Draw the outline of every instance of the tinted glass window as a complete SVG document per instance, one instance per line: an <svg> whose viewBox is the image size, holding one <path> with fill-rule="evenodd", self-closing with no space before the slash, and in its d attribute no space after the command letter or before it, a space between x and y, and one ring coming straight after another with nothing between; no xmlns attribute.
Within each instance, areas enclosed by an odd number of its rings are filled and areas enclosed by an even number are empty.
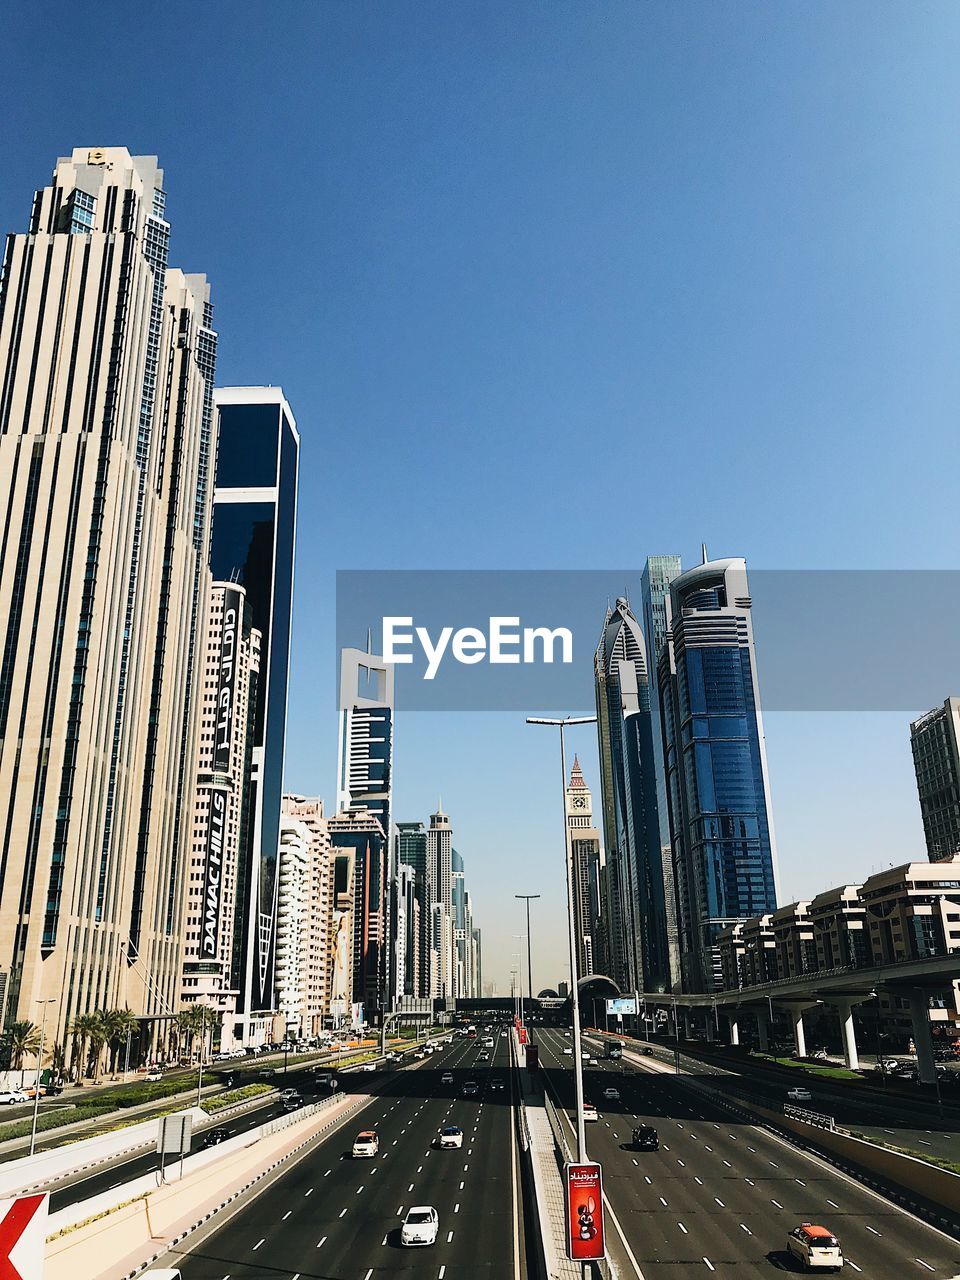
<svg viewBox="0 0 960 1280"><path fill-rule="evenodd" d="M216 471L216 487L221 488L273 487L277 481L279 405L226 405L220 407L220 432Z"/></svg>

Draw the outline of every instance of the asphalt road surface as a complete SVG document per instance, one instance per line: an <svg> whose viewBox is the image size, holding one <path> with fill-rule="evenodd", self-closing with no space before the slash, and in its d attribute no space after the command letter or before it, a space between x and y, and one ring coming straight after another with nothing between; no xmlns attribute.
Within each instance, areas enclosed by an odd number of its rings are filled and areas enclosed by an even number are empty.
<svg viewBox="0 0 960 1280"><path fill-rule="evenodd" d="M798 1078L795 1083L810 1090L812 1101L794 1104L832 1116L842 1126L879 1139L884 1142L948 1160L960 1161L960 1120L956 1119L956 1090L945 1090L946 1114L940 1119L926 1097L917 1105L902 1097L885 1096L883 1091L849 1087L823 1079ZM718 1083L717 1077L723 1077L738 1096L778 1108L788 1101L786 1094L791 1085L783 1077L748 1061L743 1064L709 1062L680 1051L684 1069L694 1076L703 1076L715 1087ZM654 1055L659 1061L673 1063L673 1047L653 1044Z"/></svg>
<svg viewBox="0 0 960 1280"><path fill-rule="evenodd" d="M823 1163L792 1148L761 1129L731 1120L724 1111L704 1102L676 1076L656 1073L630 1062L597 1060L596 1066L585 1061L585 1098L598 1106L599 1120L586 1126L589 1156L602 1162L606 1193L646 1280L662 1280L712 1275L747 1280L792 1270L786 1251L786 1234L803 1220L823 1224L839 1235L851 1276L863 1275L864 1280L902 1280L906 1277L960 1276L960 1245ZM572 1057L562 1051L572 1043L561 1031L539 1031L542 1060L550 1082L567 1108L573 1107ZM631 1130L638 1121L654 1125L662 1141L658 1153L631 1150ZM620 1090L621 1102L603 1100L602 1089L612 1086Z"/></svg>
<svg viewBox="0 0 960 1280"><path fill-rule="evenodd" d="M368 1280L386 1273L451 1280L519 1280L518 1259L522 1247L514 1216L521 1213L513 1152L513 1092L506 1035L496 1034L495 1049L485 1049L481 1040L456 1039L450 1047L414 1067L352 1078L358 1088L377 1087L373 1101L256 1196L207 1233L196 1234L155 1266L180 1267L185 1280ZM398 1241L404 1212L413 1205L433 1205L438 1211L441 1227L435 1247L403 1248ZM350 1150L357 1131L374 1127L380 1138L378 1158L352 1160ZM465 1131L462 1150L440 1150L433 1144L442 1125L457 1124ZM472 1079L480 1086L476 1097L462 1096L462 1085ZM441 1075L450 1070L455 1084L442 1085ZM490 1052L490 1062L477 1062L480 1052ZM503 1081L504 1089L492 1089L493 1080Z"/></svg>

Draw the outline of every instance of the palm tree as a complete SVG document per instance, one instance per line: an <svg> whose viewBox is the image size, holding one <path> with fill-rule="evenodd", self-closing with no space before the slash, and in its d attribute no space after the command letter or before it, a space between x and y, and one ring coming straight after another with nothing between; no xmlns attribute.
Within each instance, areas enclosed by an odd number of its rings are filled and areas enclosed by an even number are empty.
<svg viewBox="0 0 960 1280"><path fill-rule="evenodd" d="M71 1058L71 1070L74 1078L79 1082L84 1074L87 1063L87 1057L86 1052L88 1043L98 1023L98 1015L94 1013L76 1014L69 1029L73 1039Z"/></svg>
<svg viewBox="0 0 960 1280"><path fill-rule="evenodd" d="M50 1054L50 1080L54 1082L62 1082L65 1071L65 1062L66 1056L65 1047L62 1043L58 1041L52 1047Z"/></svg>
<svg viewBox="0 0 960 1280"><path fill-rule="evenodd" d="M93 1020L91 1026L89 1035L90 1043L90 1061L88 1071L95 1084L98 1080L103 1050L109 1039L109 1027L107 1021L108 1014L101 1010L97 1010L92 1016Z"/></svg>
<svg viewBox="0 0 960 1280"><path fill-rule="evenodd" d="M204 1034L211 1021L207 1007L202 1004L198 1003L189 1006L185 1006L176 1017L176 1023L178 1030L189 1036L190 1054L192 1059L197 1037ZM203 1051L203 1046L201 1042L201 1055Z"/></svg>
<svg viewBox="0 0 960 1280"><path fill-rule="evenodd" d="M139 1028L139 1019L129 1008L110 1010L101 1016L106 1038L106 1042L110 1051L110 1073L116 1075L118 1054L125 1046L128 1034L132 1035Z"/></svg>
<svg viewBox="0 0 960 1280"><path fill-rule="evenodd" d="M38 1056L40 1048L40 1031L30 1020L22 1020L11 1023L7 1029L10 1048L10 1064L12 1069L21 1071L21 1089L23 1086L25 1070L24 1061L25 1056ZM38 1064L38 1079L39 1075L39 1062Z"/></svg>

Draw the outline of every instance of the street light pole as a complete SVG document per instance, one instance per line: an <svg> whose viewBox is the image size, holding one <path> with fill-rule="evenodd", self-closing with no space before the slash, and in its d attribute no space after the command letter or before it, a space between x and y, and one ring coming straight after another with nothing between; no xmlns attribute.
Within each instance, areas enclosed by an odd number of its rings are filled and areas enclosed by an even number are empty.
<svg viewBox="0 0 960 1280"><path fill-rule="evenodd" d="M42 1063L46 1009L47 1005L57 1002L55 997L50 999L36 1002L42 1006L40 1033L35 1082L34 1104L32 1117L31 1134L29 1154L32 1158L35 1150L39 1100L40 1096L40 1079Z"/></svg>
<svg viewBox="0 0 960 1280"><path fill-rule="evenodd" d="M525 900L526 908L527 936L528 980L528 1010L532 1010L533 997L532 992L532 959L530 913L530 900L539 900L540 894L514 894L515 898ZM532 1040L532 1034L528 1033L528 1038Z"/></svg>
<svg viewBox="0 0 960 1280"><path fill-rule="evenodd" d="M203 1068L205 1044L205 1014L206 1004L200 1003L201 1016L200 1021L200 1046L198 1068L197 1107L200 1107L202 1091Z"/></svg>
<svg viewBox="0 0 960 1280"><path fill-rule="evenodd" d="M525 1026L524 1015L523 989L522 978L522 951L515 954L518 960L518 982L519 1004L519 1017L521 1026ZM523 941L526 935L513 935L516 940ZM529 1015L529 1004L527 1010Z"/></svg>
<svg viewBox="0 0 960 1280"><path fill-rule="evenodd" d="M564 730L568 725L591 724L596 723L596 717L568 717L561 719L552 719L528 717L526 723L546 725L559 728L563 819L568 919L568 938L571 984L571 1001L575 1088L576 1093L578 1161L583 1164L588 1158L587 1154L583 1105L583 1081L578 982L578 964L574 904L572 853L569 826L566 813L566 789L567 785Z"/></svg>

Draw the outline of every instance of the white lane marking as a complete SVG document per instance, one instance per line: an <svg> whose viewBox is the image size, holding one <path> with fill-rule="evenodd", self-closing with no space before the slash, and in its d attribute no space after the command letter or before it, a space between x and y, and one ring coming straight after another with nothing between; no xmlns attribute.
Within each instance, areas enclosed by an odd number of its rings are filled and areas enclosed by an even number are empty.
<svg viewBox="0 0 960 1280"><path fill-rule="evenodd" d="M782 1210L783 1206L776 1200L771 1198L771 1203L777 1207L777 1208Z"/></svg>
<svg viewBox="0 0 960 1280"><path fill-rule="evenodd" d="M417 1171L418 1174L422 1172L422 1167L424 1166L420 1165L422 1166L418 1166Z"/></svg>
<svg viewBox="0 0 960 1280"><path fill-rule="evenodd" d="M634 1158L632 1158L632 1162L634 1165L638 1167L638 1161Z"/></svg>
<svg viewBox="0 0 960 1280"><path fill-rule="evenodd" d="M644 1175L644 1179L647 1184L648 1185L652 1185L652 1181L650 1177L648 1175Z"/></svg>
<svg viewBox="0 0 960 1280"><path fill-rule="evenodd" d="M408 1192L412 1191L414 1188L414 1184L410 1184L408 1187Z"/></svg>
<svg viewBox="0 0 960 1280"><path fill-rule="evenodd" d="M330 1176L330 1175L332 1171L331 1170L327 1170L324 1175L324 1177Z"/></svg>
<svg viewBox="0 0 960 1280"><path fill-rule="evenodd" d="M659 1197L661 1203L664 1207L668 1207L668 1202L663 1196Z"/></svg>
<svg viewBox="0 0 960 1280"><path fill-rule="evenodd" d="M445 1272L445 1265L441 1265L439 1269L438 1276L438 1280L443 1280Z"/></svg>
<svg viewBox="0 0 960 1280"><path fill-rule="evenodd" d="M345 1207L340 1213L338 1216L342 1219L343 1215L344 1217L347 1211L347 1208Z"/></svg>
<svg viewBox="0 0 960 1280"><path fill-rule="evenodd" d="M363 1184L357 1188L356 1194L359 1195L362 1191L364 1188Z"/></svg>
<svg viewBox="0 0 960 1280"><path fill-rule="evenodd" d="M834 1208L839 1208L837 1203L828 1198L826 1201L827 1204Z"/></svg>
<svg viewBox="0 0 960 1280"><path fill-rule="evenodd" d="M463 1166L464 1172L468 1171L469 1166L470 1165L466 1164Z"/></svg>
<svg viewBox="0 0 960 1280"><path fill-rule="evenodd" d="M291 1216L292 1212L292 1211L288 1210L283 1216L282 1220L286 1220L287 1219Z"/></svg>
<svg viewBox="0 0 960 1280"><path fill-rule="evenodd" d="M382 1241L382 1246L386 1246L388 1242L388 1235L385 1235Z"/></svg>
<svg viewBox="0 0 960 1280"><path fill-rule="evenodd" d="M373 1275L373 1268L369 1269L364 1278L364 1280L370 1280Z"/></svg>
<svg viewBox="0 0 960 1280"><path fill-rule="evenodd" d="M706 1150L712 1152L713 1148L710 1146L706 1144L704 1144Z"/></svg>
<svg viewBox="0 0 960 1280"><path fill-rule="evenodd" d="M253 1252L260 1248L265 1241L265 1238L261 1238L258 1243L253 1246Z"/></svg>
<svg viewBox="0 0 960 1280"><path fill-rule="evenodd" d="M702 1260L711 1272L715 1271L715 1268L709 1259L705 1255Z"/></svg>
<svg viewBox="0 0 960 1280"><path fill-rule="evenodd" d="M750 1185L755 1187L755 1183L750 1179L745 1177L745 1181Z"/></svg>
<svg viewBox="0 0 960 1280"><path fill-rule="evenodd" d="M688 1234L687 1228L685 1226L682 1222L678 1222L677 1224L679 1228L684 1234Z"/></svg>
<svg viewBox="0 0 960 1280"><path fill-rule="evenodd" d="M724 1159L723 1161L722 1161L725 1166L729 1168L733 1168L730 1162Z"/></svg>
<svg viewBox="0 0 960 1280"><path fill-rule="evenodd" d="M805 1187L807 1185L806 1182L798 1178L795 1178L794 1181L800 1185Z"/></svg>
<svg viewBox="0 0 960 1280"><path fill-rule="evenodd" d="M695 1183L696 1181L698 1185L703 1185L702 1180L697 1176L695 1176Z"/></svg>
<svg viewBox="0 0 960 1280"><path fill-rule="evenodd" d="M451 1230L448 1234L447 1239L447 1243L451 1242L453 1238L454 1232Z"/></svg>
<svg viewBox="0 0 960 1280"><path fill-rule="evenodd" d="M779 1168L779 1165L775 1162L771 1160L768 1160L768 1164L775 1168Z"/></svg>
<svg viewBox="0 0 960 1280"><path fill-rule="evenodd" d="M319 1248L324 1244L327 1238L325 1235L320 1241L319 1240L316 1247Z"/></svg>
<svg viewBox="0 0 960 1280"><path fill-rule="evenodd" d="M312 1194L314 1189L315 1188L311 1187L304 1194L305 1198Z"/></svg>
<svg viewBox="0 0 960 1280"><path fill-rule="evenodd" d="M714 1197L715 1203L721 1207L725 1207L724 1203L719 1197Z"/></svg>
<svg viewBox="0 0 960 1280"><path fill-rule="evenodd" d="M845 1261L848 1266L852 1267L855 1271L859 1273L862 1269L848 1258L846 1258Z"/></svg>
<svg viewBox="0 0 960 1280"><path fill-rule="evenodd" d="M680 1159L678 1158L677 1162L681 1167L685 1167L685 1166L684 1162Z"/></svg>
<svg viewBox="0 0 960 1280"><path fill-rule="evenodd" d="M874 1228L868 1225L864 1224L866 1227L866 1229L876 1236L882 1236L880 1232Z"/></svg>
<svg viewBox="0 0 960 1280"><path fill-rule="evenodd" d="M748 1235L752 1235L752 1233L749 1229L742 1221L739 1225L742 1230Z"/></svg>
<svg viewBox="0 0 960 1280"><path fill-rule="evenodd" d="M459 1190L463 1190L465 1184L462 1180L459 1184Z"/></svg>
<svg viewBox="0 0 960 1280"><path fill-rule="evenodd" d="M918 1257L919 1258L914 1259L922 1266L932 1272L936 1269L922 1259Z"/></svg>

